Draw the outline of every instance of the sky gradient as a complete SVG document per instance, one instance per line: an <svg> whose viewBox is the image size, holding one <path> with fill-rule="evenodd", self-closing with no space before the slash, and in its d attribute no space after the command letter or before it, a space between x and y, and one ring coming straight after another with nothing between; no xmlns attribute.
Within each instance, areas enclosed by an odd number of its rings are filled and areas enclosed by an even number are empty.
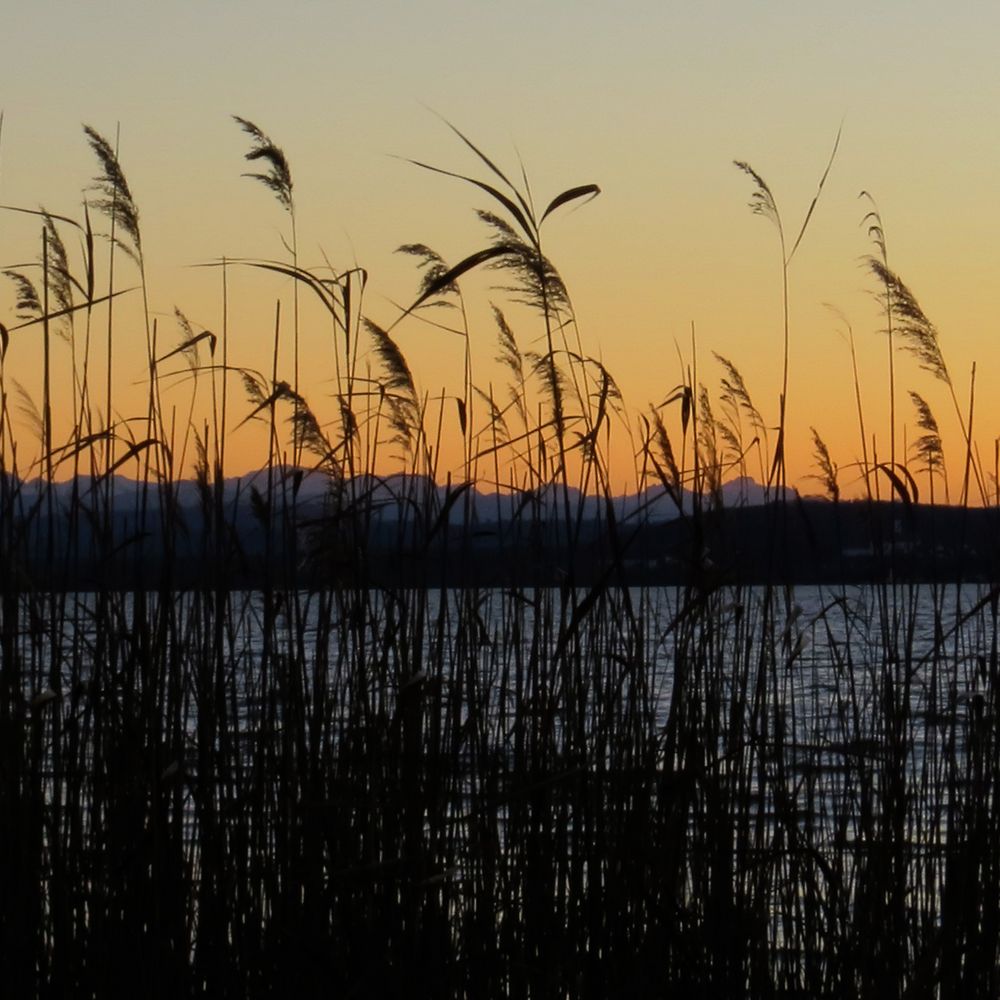
<svg viewBox="0 0 1000 1000"><path fill-rule="evenodd" d="M290 3L281 9L256 2L82 5L41 1L5 13L5 58L0 70L0 202L75 215L95 165L79 127L85 122L111 138L120 126L120 158L140 210L153 313L162 325L161 344L178 341L170 316L177 305L199 329L221 327L220 273L190 266L222 257L280 257L286 218L264 188L240 177L248 143L229 115L251 118L286 151L294 177L302 264L362 265L371 273L365 312L386 326L418 287L413 261L392 253L402 243L425 242L453 262L482 245L483 233L471 209L485 204L469 187L415 168L404 157L483 176L475 160L433 112L448 118L515 175L522 159L538 202L576 184L599 183L600 198L547 222L547 251L568 283L586 352L600 357L619 383L632 415L666 398L692 360L694 326L698 377L717 398L720 353L737 365L766 421L776 423L781 372L781 272L775 230L747 207L753 186L732 160L746 160L769 183L789 235L797 232L842 125L840 149L805 237L789 269L791 313L788 472L806 493L817 489L810 426L824 437L850 491L860 451L850 354L839 309L854 331L868 434L888 453L887 360L883 323L862 258L873 249L861 221L868 208L858 192L871 191L884 219L890 261L937 327L959 399L966 407L972 363L977 363L975 438L988 471L1000 425L1000 359L997 355L1000 109L1000 7L976 3L525 3ZM230 289L230 350L239 363L267 370L276 299L290 300L288 282L234 274ZM394 330L422 389L431 394L461 382L462 346L449 336L409 322ZM914 439L910 388L925 396L939 419L955 494L961 479L963 444L948 392L902 353L896 357L899 411ZM487 281L472 280L468 289L477 382L499 379ZM0 218L0 266L16 265L37 255L37 223L5 212ZM14 332L5 370L33 395L40 390L40 345ZM319 410L331 372L322 355L324 332L310 332L307 392ZM144 340L122 333L115 372L123 387L142 380ZM232 436L232 472L260 464L252 431ZM13 288L0 287L0 321L13 326ZM525 315L515 330L529 347L540 332ZM632 459L622 446L613 465L623 485Z"/></svg>

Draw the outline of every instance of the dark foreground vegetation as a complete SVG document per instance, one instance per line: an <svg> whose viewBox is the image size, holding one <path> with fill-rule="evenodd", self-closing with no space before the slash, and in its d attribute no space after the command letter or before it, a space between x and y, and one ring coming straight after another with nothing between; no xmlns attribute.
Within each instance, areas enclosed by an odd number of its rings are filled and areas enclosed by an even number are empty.
<svg viewBox="0 0 1000 1000"><path fill-rule="evenodd" d="M895 424L885 459L872 458L859 406L865 500L841 502L836 468L817 434L817 460L830 502L800 506L784 487L786 369L774 441L734 367L724 360L720 418L692 374L631 427L610 373L580 349L565 288L541 249L541 222L564 205L597 193L591 184L567 190L542 214L480 153L489 243L452 267L425 246L409 246L425 277L406 321L442 301L468 344L458 278L493 265L540 326L542 350L523 354L502 312L495 316L510 387L502 400L477 386L467 353L465 384L447 401L465 445L463 479L438 488L434 414L389 331L361 319L362 273L304 270L297 262L291 176L283 153L251 123L239 121L251 140L249 157L291 221L290 260L240 262L288 279L331 330L335 419L323 424L299 392L299 321L276 327L274 368L269 378L231 361L228 333L195 332L179 313L181 345L167 349L148 324L149 403L137 420L114 417L115 262L145 279L137 210L113 148L88 129L101 172L83 217L30 213L42 230L39 266L13 271L19 319L3 329L3 346L26 334L45 338L41 405L20 394L37 432L41 458L22 470L13 425L14 374L0 370L0 952L8 996L721 997L960 997L998 995L1000 946L1000 676L992 517L967 502L993 496L972 443L971 406L959 409L967 469L958 509L918 506L916 472L944 489L940 437L925 403L914 473L895 454ZM545 579L476 577L496 553L483 538L470 484L487 479L508 499L511 525L529 540L540 522L562 560ZM951 390L932 326L884 260L884 234L875 215L873 265L891 331ZM266 465L245 495L256 547L237 528L226 492L225 443L236 423L253 417L268 428ZM616 512L605 461L612 427L635 447L638 487L669 499L680 514L670 523ZM389 481L374 474L387 441L407 459L409 476L395 481L397 572L372 568L393 546L376 529ZM754 450L766 457L766 506L726 511L722 479ZM74 425L65 440L53 441L49 349L72 350ZM835 587L793 589L787 561L842 530L827 554L845 570ZM166 420L167 360L189 365L192 411L210 414L186 428ZM671 530L677 577L669 587L643 576ZM763 179L740 163L754 184L753 208L776 224L788 266L778 211ZM927 560L954 560L924 583L899 581L922 544ZM877 559L876 585L848 587L850 558ZM194 501L187 505L180 459L190 438L195 460ZM760 546L753 574L731 562L740 546ZM307 475L324 481L319 508L303 499ZM50 484L71 472L66 491L25 486L35 475ZM83 262L71 265L63 234L79 239ZM853 536L855 512L865 512L868 536ZM286 340L291 371L278 377Z"/></svg>

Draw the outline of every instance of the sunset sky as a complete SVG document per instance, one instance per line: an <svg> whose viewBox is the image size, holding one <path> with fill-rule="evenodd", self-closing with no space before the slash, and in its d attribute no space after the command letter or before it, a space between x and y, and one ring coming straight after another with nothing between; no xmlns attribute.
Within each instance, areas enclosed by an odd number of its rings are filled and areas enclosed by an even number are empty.
<svg viewBox="0 0 1000 1000"><path fill-rule="evenodd" d="M472 188L405 163L407 157L486 179L484 170L438 116L455 124L516 178L522 160L538 204L575 184L599 183L601 196L546 221L547 251L568 283L586 352L600 357L618 381L632 415L666 398L692 359L692 323L696 332L698 377L717 398L720 353L737 365L766 420L776 423L781 375L781 271L775 229L747 207L753 185L732 163L745 160L770 184L790 240L797 233L842 125L842 139L827 184L791 268L790 478L814 492L811 425L825 438L850 492L860 451L850 354L839 310L854 330L868 433L888 455L886 340L863 255L871 252L859 191L872 192L885 224L890 262L935 323L963 410L973 361L977 366L975 438L988 471L1000 425L1000 240L1000 60L1000 4L975 3L605 2L264 3L176 0L161 4L38 2L5 11L0 79L0 202L79 216L82 193L97 169L80 124L120 140L120 158L140 210L152 308L162 344L176 344L175 305L199 328L221 329L221 274L191 265L226 257L280 257L288 220L264 187L241 177L248 140L230 119L234 113L256 122L287 154L294 178L301 263L369 269L366 314L387 326L418 287L413 261L392 252L402 243L423 242L453 262L484 245L474 207L491 207ZM276 299L290 309L289 282L241 273L230 280L230 350L233 362L267 370ZM461 385L460 340L409 320L394 330L421 388L432 395ZM915 438L910 388L925 396L940 421L954 496L960 481L964 447L947 390L902 353L897 356L899 411ZM472 279L467 286L477 382L500 381L487 279ZM144 343L134 305L122 305L115 364L123 411L130 391L141 411ZM4 374L41 396L40 336L29 330L12 332ZM0 214L0 266L18 265L38 255L37 219ZM305 334L305 391L319 411L332 374L323 330ZM231 439L231 472L259 465L259 439L243 428ZM538 320L517 315L523 347L538 346ZM13 286L0 285L0 322L13 326ZM613 465L623 485L632 460L624 439Z"/></svg>

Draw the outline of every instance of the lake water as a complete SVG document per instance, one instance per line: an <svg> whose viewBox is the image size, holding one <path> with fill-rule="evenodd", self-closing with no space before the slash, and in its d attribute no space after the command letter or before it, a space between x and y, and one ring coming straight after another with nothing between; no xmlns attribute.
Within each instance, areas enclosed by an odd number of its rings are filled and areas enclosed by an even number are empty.
<svg viewBox="0 0 1000 1000"><path fill-rule="evenodd" d="M336 702L344 706L348 687L366 676L373 707L390 715L399 690L429 679L452 686L463 677L465 710L497 721L494 738L502 744L510 713L557 693L568 680L556 660L572 659L583 711L601 712L617 683L624 698L640 689L653 726L667 726L679 675L692 699L765 711L770 731L760 738L787 740L790 758L804 768L837 767L846 754L876 752L868 743L887 737L886 705L904 708L908 764L919 769L976 714L982 717L996 679L996 596L981 586L724 588L701 602L680 588L609 590L589 609L581 592L573 605L559 590L408 591L401 593L284 594L268 605L259 593L232 593L217 607L214 595L179 593L163 608L154 594L142 598L139 623L133 595L41 595L22 601L18 646L25 697L31 701L89 678L96 655L114 680L120 672L141 686L144 660L156 661L158 670L189 673L185 710L189 733L197 732L199 678L208 660L217 663L227 698L237 704L236 725L252 727L273 693L275 670L295 669L307 690L320 670L341 693ZM728 752L721 732L718 752Z"/></svg>
<svg viewBox="0 0 1000 1000"><path fill-rule="evenodd" d="M348 922L391 915L412 904L457 930L482 917L482 885L503 897L488 914L487 938L532 913L541 936L562 933L571 917L597 933L629 920L628 950L658 921L666 941L676 913L706 933L696 946L713 955L719 931L708 886L754 918L743 930L767 951L768 974L808 994L805 960L856 955L858 934L874 934L888 900L895 906L886 936L917 955L943 926L949 872L990 823L998 756L994 722L999 706L996 593L976 586L726 588L707 594L675 588L611 589L598 593L534 590L236 593L30 595L2 608L5 678L19 671L24 698L26 779L79 873L79 898L86 898L121 870L108 860L109 842L146 872L168 871L183 884L185 914L195 927L207 865L222 865L208 877L240 920L259 920L305 898L307 884L323 886L322 904ZM112 910L135 876L106 889ZM312 842L312 868L300 872L302 845ZM40 826L39 857L48 850L49 827ZM588 909L591 890L599 897L599 916ZM580 929L580 955L592 940Z"/></svg>

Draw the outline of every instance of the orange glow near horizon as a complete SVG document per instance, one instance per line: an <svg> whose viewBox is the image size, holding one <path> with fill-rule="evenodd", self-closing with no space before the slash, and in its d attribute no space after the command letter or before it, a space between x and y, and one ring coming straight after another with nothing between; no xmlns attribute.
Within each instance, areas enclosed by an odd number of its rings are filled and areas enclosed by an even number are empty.
<svg viewBox="0 0 1000 1000"><path fill-rule="evenodd" d="M203 30L196 39L184 30L185 1L141 24L119 18L101 28L81 10L44 27L25 9L8 26L15 41L45 31L79 86L61 89L14 44L0 140L0 203L83 218L80 206L97 168L78 127L88 120L114 141L139 208L149 294L147 317L135 267L118 254L113 309L113 408L124 442L146 438L147 318L161 358L182 342L174 307L221 339L214 359L201 342L201 364L219 364L223 331L229 366L270 376L277 333L279 378L291 383L296 297L291 278L247 267L239 258L289 262L290 219L266 187L238 175L262 166L243 159L250 142L227 116L232 110L255 121L288 155L294 180L299 264L317 274L360 266L368 272L362 312L394 337L413 373L437 476L465 479L467 454L480 452L478 476L507 483L512 473L490 451L486 402L472 394L465 437L460 428L465 339L440 327L458 322L458 310L431 309L392 325L420 285L414 258L393 252L400 243L426 243L452 264L487 245L488 234L472 209L498 207L484 191L385 154L396 153L502 187L497 175L411 95L446 113L522 189L522 159L536 207L576 184L599 183L600 197L557 210L543 225L544 249L566 282L578 322L567 346L604 364L622 393L625 422L615 416L602 447L613 491L635 490L641 419L689 379L706 387L715 417L724 418L717 353L738 368L767 429L768 447L753 446L725 474L766 477L777 438L783 343L781 260L776 226L748 209L754 184L732 161L747 160L773 190L788 245L800 231L842 120L842 143L789 270L789 355L786 456L788 481L804 493L821 493L812 428L828 446L845 497L864 494L861 463L907 463L925 500L932 488L913 445L922 434L910 391L925 399L939 423L952 502L961 498L968 448L960 425L972 419L971 503L995 501L995 446L1000 431L1000 360L994 356L1000 206L992 193L1000 166L1000 139L982 128L1000 99L1000 75L992 50L1000 12L946 12L922 0L897 15L857 3L836 12L716 4L679 16L642 3L613 15L596 4L544 15L517 0L508 11L470 12L433 0L454 30L446 39L427 31L428 19L396 4L389 20L357 12L334 23L322 12L293 8L280 36L263 31L255 0L236 18L198 8ZM871 206L860 191L873 192L884 223L889 261L936 327L952 386L926 372L898 336L894 355L895 441L891 437L889 353L875 282L863 260L876 249L862 221ZM477 270L462 278L473 382L487 397L508 398L491 305L503 307L523 352L543 350L545 329L539 315L510 303L502 273ZM15 286L0 282L0 321L12 332L2 367L18 470L39 474L37 419L44 405L41 326L17 328ZM73 347L52 328L53 442L67 443L83 357L89 333L91 430L104 424L108 306L75 315ZM191 475L196 431L212 425L212 373L193 378L179 354L160 366L163 426L181 475ZM336 428L336 371L330 318L301 286L297 298L301 391L323 424ZM226 378L226 473L258 469L267 460L267 429L253 421L239 373ZM0 212L0 266L39 276L39 218ZM77 47L110 43L103 32L118 33L116 67L77 63ZM680 406L662 410L675 450L681 454ZM72 266L79 272L79 232L62 227ZM367 339L358 355L358 375L379 367ZM326 29L341 40L337 62L319 42ZM400 467L385 442L376 466L387 473ZM99 282L107 282L108 243L99 241ZM893 487L885 471L871 481L885 497ZM174 71L194 58L204 69L194 77ZM531 11L538 32L525 39L521 17ZM221 416L222 376L217 375L214 407ZM149 31L164 41L150 52Z"/></svg>
<svg viewBox="0 0 1000 1000"><path fill-rule="evenodd" d="M723 475L767 479L777 435L782 341L780 268L775 229L737 202L732 211L729 273L716 272L719 288L701 284L701 321L680 322L667 300L635 286L644 277L627 266L610 272L571 236L575 227L587 230L586 213L598 210L601 198L560 220L547 254L570 262L563 270L575 307L578 327L569 331L566 348L602 360L622 391L609 438L601 435L611 486L617 493L636 488L641 419L690 379L707 388L716 420L725 416L720 390L724 357L739 369L768 430L768 442L751 443L755 434L742 413L745 452L741 463L730 448ZM786 453L789 482L805 493L823 492L811 431L815 428L829 448L845 496L863 495L862 451L867 448L869 464L890 462L887 344L873 280L858 259L873 249L854 220L854 258L824 196L790 269L790 375ZM484 394L470 398L466 438L461 433L457 400L462 396L465 339L454 331L458 310L424 309L405 319L391 332L412 370L425 411L426 443L438 479L462 480L470 472L466 453L480 456L474 470L481 481L509 486L524 477L505 460L514 449L501 448L495 464L485 396L505 404L509 374L497 362L498 345L491 305L501 303L524 352L539 352L545 339L541 316L502 297L503 275L471 272L463 281L474 385ZM277 336L279 380L292 381L294 314L298 310L301 392L324 423L333 419L336 372L330 319L302 285L296 295L292 279L236 261L219 266L173 269L193 331L225 332L228 364L270 378ZM108 305L104 302L90 313L74 315L72 347L65 321L52 323L53 436L56 447L69 441L89 331L91 427L104 427ZM118 254L117 288L130 288L112 306L113 405L123 438L140 439L147 396L146 325L134 266ZM920 391L938 417L948 459L949 497L958 499L966 455L954 404L945 387L922 370L896 335L896 461L909 464L925 499L929 482L911 448L919 433L908 391ZM213 434L211 364L222 365L222 345L211 358L204 340L196 379L183 355L175 354L159 366L164 428L181 475L191 475L195 431ZM20 469L38 474L37 414L42 408L42 326L24 327L9 313L10 344L4 365ZM227 386L226 474L241 474L262 467L267 459L267 433L260 420L244 422L252 408L235 369ZM389 328L403 303L413 300L420 275L410 260L385 260L395 294L371 273L363 312ZM973 436L985 480L992 471L997 422L993 374L985 363L978 366ZM158 357L170 354L184 338L177 316L153 304L148 321ZM957 344L963 368L950 369L959 407L968 407L974 341ZM376 470L428 469L382 442ZM841 287L853 280L849 308L825 304L824 267ZM683 446L679 401L661 409L679 456ZM256 190L275 227L276 261L288 261L282 218ZM455 260L487 244L474 225L461 230ZM368 344L360 353L360 373L375 375L379 364ZM55 474L62 479L76 466L65 451ZM38 218L18 215L22 242ZM221 419L222 376L216 375L214 406ZM893 489L887 475L869 481L885 495ZM288 427L282 426L277 461L288 446ZM680 268L676 248L666 248L665 257ZM935 478L936 500L945 496L944 480ZM851 358L851 336L858 364L857 390ZM151 267L154 290L165 277ZM862 398L863 445L856 393ZM698 310L689 286L682 297ZM326 266L302 262L317 274ZM940 333L943 351L954 349ZM290 410L278 411L281 426Z"/></svg>

